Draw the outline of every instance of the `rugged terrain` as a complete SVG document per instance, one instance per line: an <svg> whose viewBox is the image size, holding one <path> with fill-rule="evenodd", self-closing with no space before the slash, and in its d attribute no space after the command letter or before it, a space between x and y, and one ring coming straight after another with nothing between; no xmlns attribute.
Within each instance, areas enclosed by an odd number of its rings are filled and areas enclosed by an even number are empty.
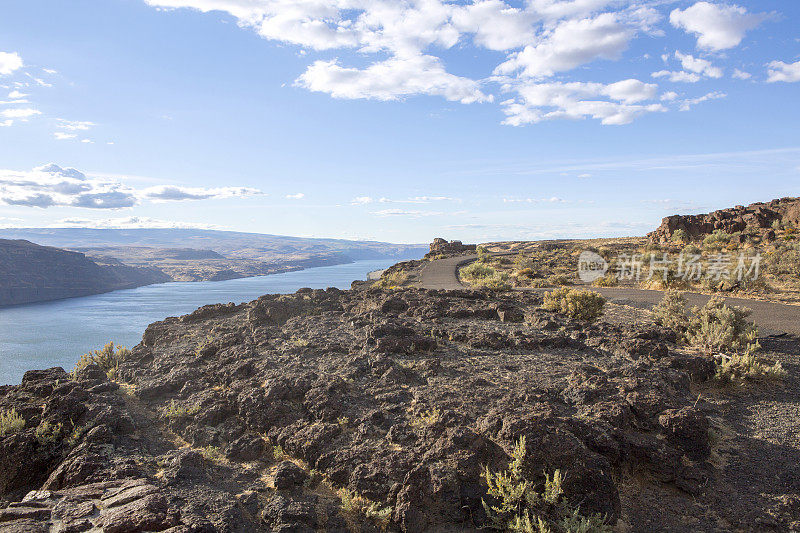
<svg viewBox="0 0 800 533"><path fill-rule="evenodd" d="M170 281L170 277L158 269L149 267L139 267L121 264L96 264L82 253L39 245L23 240L12 240L0 239L0 306L27 303L94 294L125 288L131 288L149 284Z"/></svg>
<svg viewBox="0 0 800 533"><path fill-rule="evenodd" d="M785 383L761 382L723 389L713 383L714 361L674 345L675 335L644 320L632 320L620 306L596 324L576 321L540 309L541 296L528 292L393 290L370 289L348 291L303 289L292 295L267 295L247 304L206 306L189 315L151 324L138 344L113 373L114 383L93 363L71 376L59 368L27 373L19 386L0 387L0 412L16 411L25 423L0 438L0 523L5 531L85 531L97 526L106 531L476 531L489 525L481 500L488 499L482 466L498 472L508 465L513 448L525 438L521 469L527 482L540 486L558 470L563 474L563 504L585 516L597 513L618 531L790 531L800 529L799 342L791 337L764 338L765 357L781 361L788 373Z"/></svg>
<svg viewBox="0 0 800 533"><path fill-rule="evenodd" d="M169 281L217 281L299 270L307 268L350 263L357 260L380 259L398 259L422 256L427 248L421 246L365 241L301 238L236 232L174 229L133 229L129 230L70 228L4 228L0 234L16 240L0 239L0 306L41 301L106 292L113 290ZM37 246L22 239L27 239L46 246Z"/></svg>
<svg viewBox="0 0 800 533"><path fill-rule="evenodd" d="M648 235L649 240L658 243L667 243L673 241L677 230L681 230L688 239L699 240L717 230L736 235L738 242L770 242L782 235L791 235L795 233L795 228L800 225L800 198L788 197L765 202L754 203L748 206L739 206L715 211L709 214L689 215L675 215L664 218L660 226Z"/></svg>

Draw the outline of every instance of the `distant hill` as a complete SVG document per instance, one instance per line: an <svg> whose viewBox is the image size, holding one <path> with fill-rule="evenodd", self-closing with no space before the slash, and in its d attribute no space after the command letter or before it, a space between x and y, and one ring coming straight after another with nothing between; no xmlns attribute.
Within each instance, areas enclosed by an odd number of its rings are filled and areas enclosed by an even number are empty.
<svg viewBox="0 0 800 533"><path fill-rule="evenodd" d="M349 263L357 260L380 259L398 260L422 257L428 250L427 246L333 239L315 239L235 232L182 229L148 229L27 228L0 230L0 238L17 239L4 241L0 270L0 305L23 303L90 294L166 281L215 281L270 274L315 267Z"/></svg>
<svg viewBox="0 0 800 533"><path fill-rule="evenodd" d="M186 229L100 229L78 228L14 228L0 230L0 237L11 239L24 239L45 245L72 249L118 247L174 248L188 248L196 250L211 250L229 259L247 259L261 261L271 261L291 259L303 259L333 255L340 257L342 262L349 260L383 259L420 257L428 251L428 245L410 244L395 244L373 241L357 241L337 239L308 238L226 231Z"/></svg>
<svg viewBox="0 0 800 533"><path fill-rule="evenodd" d="M95 294L121 289L169 281L172 277L155 268L139 268L122 264L112 265L100 265L89 259L82 253L46 246L41 246L25 240L12 240L0 239L0 306L35 302Z"/></svg>

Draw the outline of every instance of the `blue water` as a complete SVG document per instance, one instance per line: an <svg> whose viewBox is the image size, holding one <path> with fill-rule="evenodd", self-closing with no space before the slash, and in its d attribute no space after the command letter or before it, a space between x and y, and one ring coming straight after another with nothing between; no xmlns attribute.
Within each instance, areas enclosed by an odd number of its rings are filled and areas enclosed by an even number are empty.
<svg viewBox="0 0 800 533"><path fill-rule="evenodd" d="M18 384L26 370L60 366L70 371L82 353L101 347L109 341L129 347L138 344L147 325L170 316L186 314L203 305L215 303L246 302L268 293L291 293L302 287L321 288L333 287L348 289L353 280L363 280L370 271L386 268L398 261L394 260L378 260L309 269L273 275L214 282L177 282L160 284L90 296L0 309L0 384Z"/></svg>

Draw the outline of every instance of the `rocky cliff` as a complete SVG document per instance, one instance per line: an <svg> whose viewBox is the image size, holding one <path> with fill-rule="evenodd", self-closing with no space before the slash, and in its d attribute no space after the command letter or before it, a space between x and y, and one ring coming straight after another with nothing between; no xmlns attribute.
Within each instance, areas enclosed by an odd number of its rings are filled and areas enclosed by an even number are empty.
<svg viewBox="0 0 800 533"><path fill-rule="evenodd" d="M90 260L82 253L39 245L23 240L12 240L0 239L0 306L27 303L94 294L155 283L170 281L170 277L156 268L138 268L120 264L110 265L100 265Z"/></svg>
<svg viewBox="0 0 800 533"><path fill-rule="evenodd" d="M660 226L648 235L651 242L662 243L670 241L677 230L682 230L691 239L700 239L718 229L727 233L741 233L740 239L743 243L749 236L768 241L775 239L776 231L789 224L795 227L800 226L800 198L788 197L764 203L755 203L748 206L738 206L698 215L675 215L664 218Z"/></svg>
<svg viewBox="0 0 800 533"><path fill-rule="evenodd" d="M494 293L467 291L300 290L294 295L267 295L247 304L208 305L188 315L149 325L140 344L113 370L122 387L93 364L71 377L60 368L26 373L21 385L0 387L0 413L16 412L24 422L0 437L0 522L6 531L75 531L276 532L476 531L491 525L481 501L498 502L487 494L484 466L499 472L517 455L519 475L538 490L558 471L564 474L558 498L534 503L546 514L562 508L631 531L762 530L766 503L739 496L749 485L733 486L719 476L710 422L696 391L715 371L712 360L679 352L668 332L648 327L580 323L539 309L541 297L534 293ZM768 510L776 530L789 530L792 506Z"/></svg>

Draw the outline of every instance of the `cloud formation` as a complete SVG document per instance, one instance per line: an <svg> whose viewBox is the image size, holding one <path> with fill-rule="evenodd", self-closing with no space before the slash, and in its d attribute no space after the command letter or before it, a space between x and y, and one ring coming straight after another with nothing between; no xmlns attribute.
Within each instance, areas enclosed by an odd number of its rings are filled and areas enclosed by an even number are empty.
<svg viewBox="0 0 800 533"><path fill-rule="evenodd" d="M23 61L19 54L15 52L4 52L0 51L0 76L6 76L23 67Z"/></svg>
<svg viewBox="0 0 800 533"><path fill-rule="evenodd" d="M716 51L729 49L739 45L748 31L753 29L767 19L768 15L748 13L746 8L735 5L716 4L705 1L701 1L683 10L679 9L673 10L670 15L671 24L697 36L697 44L699 48Z"/></svg>
<svg viewBox="0 0 800 533"><path fill-rule="evenodd" d="M800 81L800 61L790 64L780 61L774 61L768 64L768 77L767 81L771 83L778 82L786 82L790 83Z"/></svg>
<svg viewBox="0 0 800 533"><path fill-rule="evenodd" d="M167 10L187 8L203 12L222 11L235 18L238 24L269 40L302 47L304 52L327 51L322 57L312 59L293 85L341 99L401 100L419 95L436 96L466 105L499 101L507 124L516 126L554 119L592 118L610 125L626 124L645 114L666 111L668 107L654 99L658 87L624 75L622 81L569 81L571 73L592 63L620 60L638 36L662 36L667 13L661 0L528 0L520 3L507 0L400 0L396 1L302 0L144 0L149 5ZM767 17L734 5L699 2L685 9L674 9L668 17L672 25L697 35L699 47L718 51L738 45L747 33ZM658 72L653 75L676 83L721 78L722 70L707 59L676 52L683 70ZM488 52L499 57L495 67L483 77L449 70L445 51L472 47L475 54ZM358 65L348 64L348 57L357 57ZM550 96L544 99L531 96L545 92ZM347 54L345 58L332 56L332 51ZM497 97L497 90L512 96Z"/></svg>
<svg viewBox="0 0 800 533"><path fill-rule="evenodd" d="M88 177L83 173L73 168L64 168L52 163L27 171L0 170L0 202L6 205L45 208L59 206L92 209L118 209L132 207L144 200L159 201L172 201L195 200L240 197L262 194L259 190L245 187L203 188L185 188L173 186L161 186L138 190L114 180Z"/></svg>

